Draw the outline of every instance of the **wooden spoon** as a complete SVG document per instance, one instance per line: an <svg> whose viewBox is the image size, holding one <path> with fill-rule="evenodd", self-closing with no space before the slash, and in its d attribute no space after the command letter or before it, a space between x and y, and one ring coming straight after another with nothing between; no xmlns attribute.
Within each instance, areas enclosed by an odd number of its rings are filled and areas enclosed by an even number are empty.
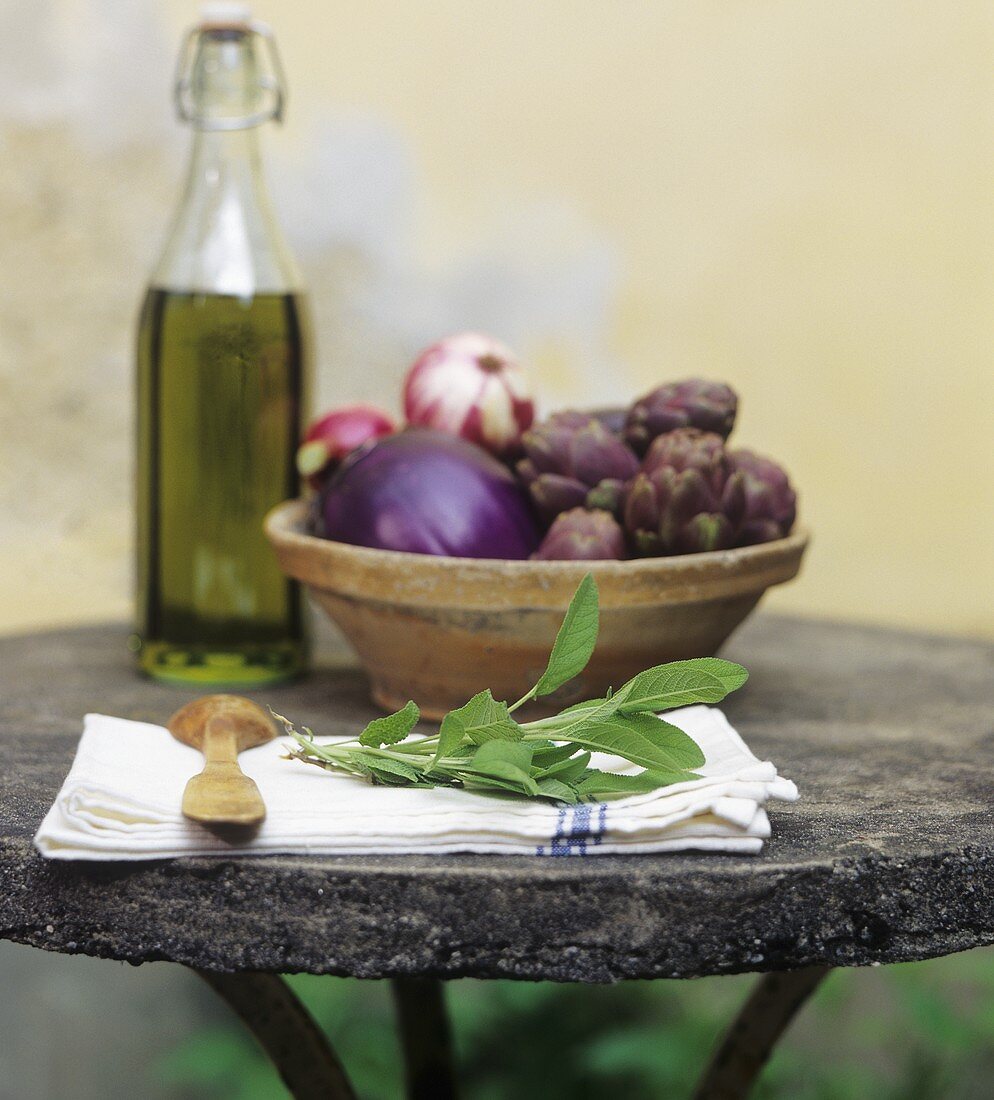
<svg viewBox="0 0 994 1100"><path fill-rule="evenodd" d="M182 811L185 816L204 824L250 826L259 824L265 817L265 806L256 784L242 772L237 762L237 753L273 739L278 734L273 721L258 705L245 698L232 695L218 694L203 697L185 705L170 718L167 727L178 740L202 751L206 759L205 769L188 781L182 798Z"/></svg>

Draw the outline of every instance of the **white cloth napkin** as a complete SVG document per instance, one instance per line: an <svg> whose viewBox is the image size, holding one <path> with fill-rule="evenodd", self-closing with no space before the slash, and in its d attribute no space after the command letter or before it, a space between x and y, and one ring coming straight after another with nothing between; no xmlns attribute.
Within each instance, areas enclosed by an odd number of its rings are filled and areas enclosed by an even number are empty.
<svg viewBox="0 0 994 1100"><path fill-rule="evenodd" d="M795 784L779 776L773 764L758 761L719 709L696 705L665 715L697 740L707 759L698 780L608 802L560 808L550 803L488 796L450 788L415 790L371 785L368 781L282 758L289 744L285 737L240 754L241 768L256 781L268 808L266 820L251 841L233 845L181 815L180 800L187 779L203 766L199 752L175 740L163 727L96 714L88 714L72 769L34 838L40 854L54 859L135 860L196 855L264 854L497 853L549 856L701 850L757 854L771 830L764 806L768 799L796 800ZM621 758L596 754L592 764L605 770L639 771Z"/></svg>

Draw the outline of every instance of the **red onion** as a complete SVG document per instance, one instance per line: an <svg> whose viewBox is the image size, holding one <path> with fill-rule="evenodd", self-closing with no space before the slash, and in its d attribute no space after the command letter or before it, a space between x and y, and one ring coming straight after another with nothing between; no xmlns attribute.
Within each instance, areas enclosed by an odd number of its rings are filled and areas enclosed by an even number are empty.
<svg viewBox="0 0 994 1100"><path fill-rule="evenodd" d="M393 433L397 430L394 420L383 410L368 404L357 404L332 410L310 424L296 455L297 469L313 488L318 488L327 473L352 451L370 441Z"/></svg>
<svg viewBox="0 0 994 1100"><path fill-rule="evenodd" d="M429 347L419 355L407 374L404 385L404 409L408 424L431 428L464 438L502 458L514 452L522 433L532 424L535 409L525 372L511 350L492 337L479 333L468 332L453 335Z"/></svg>
<svg viewBox="0 0 994 1100"><path fill-rule="evenodd" d="M414 553L475 558L524 559L538 546L540 533L524 492L508 468L479 447L446 433L420 429L409 429L352 454L323 487L316 512L316 533L326 538L355 545Z"/></svg>

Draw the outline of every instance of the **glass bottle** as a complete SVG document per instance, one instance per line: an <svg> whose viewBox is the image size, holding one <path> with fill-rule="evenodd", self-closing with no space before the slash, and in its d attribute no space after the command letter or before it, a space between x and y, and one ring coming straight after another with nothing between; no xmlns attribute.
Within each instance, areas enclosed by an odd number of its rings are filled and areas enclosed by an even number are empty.
<svg viewBox="0 0 994 1100"><path fill-rule="evenodd" d="M192 155L184 191L142 307L138 335L138 616L136 648L141 669L159 679L184 683L252 686L284 680L301 671L307 657L300 590L281 573L261 528L266 511L298 491L293 452L300 437L309 364L309 337L300 278L274 219L261 171L257 131L264 122L281 119L285 94L272 35L239 5L213 5L187 37L180 61L175 96L179 117L194 128Z"/></svg>

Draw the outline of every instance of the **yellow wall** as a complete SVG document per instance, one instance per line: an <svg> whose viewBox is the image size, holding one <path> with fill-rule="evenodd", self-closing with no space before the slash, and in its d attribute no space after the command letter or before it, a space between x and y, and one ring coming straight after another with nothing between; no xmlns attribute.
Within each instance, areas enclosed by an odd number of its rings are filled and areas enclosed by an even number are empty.
<svg viewBox="0 0 994 1100"><path fill-rule="evenodd" d="M287 0L258 10L275 25L292 87L287 132L269 143L271 174L313 289L322 356L321 400L358 396L388 400L405 358L425 339L465 323L498 328L533 362L545 404L627 398L665 379L697 373L730 381L743 398L738 440L784 460L800 488L803 521L816 536L803 577L768 600L777 609L994 636L994 309L994 7L983 0L950 5L899 0L713 0L536 0L330 3L326 0ZM61 408L56 396L69 386L65 355L79 344L69 327L56 345L24 312L42 304L21 288L17 318L0 304L1 381L27 356L37 369L16 391L31 414L69 419L79 441L112 430L122 442L101 441L70 471L49 440L0 438L0 501L6 509L0 628L125 613L128 598L129 510L126 488L97 489L93 507L78 505L91 483L127 484L129 312L159 237L183 155L165 116L169 54L193 4L136 4L129 24L149 98L129 97L147 113L147 125L97 144L77 133L71 173L65 171L64 135L87 121L24 111L6 126L23 161L0 167L0 223L21 225L17 254L0 243L3 279L50 280L53 268L30 256L33 231L78 253L65 309L92 332L92 371L70 373L84 410ZM60 526L23 498L54 476L69 476L76 523ZM99 58L101 30L120 8L91 2L73 24ZM104 290L100 331L76 302ZM27 216L39 192L54 210L45 228ZM107 399L87 404L88 377Z"/></svg>

